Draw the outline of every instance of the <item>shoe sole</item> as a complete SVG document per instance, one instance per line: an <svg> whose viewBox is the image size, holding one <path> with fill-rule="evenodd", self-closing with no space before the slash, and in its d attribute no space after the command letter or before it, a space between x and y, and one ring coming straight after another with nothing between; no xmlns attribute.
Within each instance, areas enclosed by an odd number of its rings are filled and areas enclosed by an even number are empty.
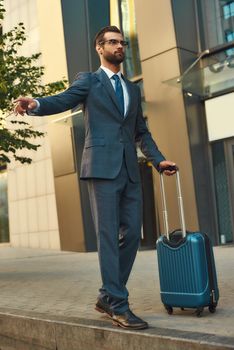
<svg viewBox="0 0 234 350"><path fill-rule="evenodd" d="M126 326L116 321L113 321L113 325L126 329L133 330L141 330L149 328L149 326L148 325L142 326L133 326L135 327L131 326L133 327L129 326Z"/></svg>
<svg viewBox="0 0 234 350"><path fill-rule="evenodd" d="M101 313L106 315L110 318L112 319L112 315L106 311L102 309L97 306L95 306L95 310Z"/></svg>

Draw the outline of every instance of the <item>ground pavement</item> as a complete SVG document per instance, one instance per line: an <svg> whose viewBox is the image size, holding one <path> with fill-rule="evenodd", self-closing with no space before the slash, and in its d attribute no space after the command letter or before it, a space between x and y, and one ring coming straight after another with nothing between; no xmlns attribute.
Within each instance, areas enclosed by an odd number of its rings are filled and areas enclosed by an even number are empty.
<svg viewBox="0 0 234 350"><path fill-rule="evenodd" d="M158 350L234 349L234 246L222 246L214 248L220 292L220 298L216 313L211 315L206 308L201 318L196 317L193 310L185 310L175 309L173 315L168 315L161 303L160 298L156 252L152 250L140 251L137 256L128 286L130 294L130 303L132 310L150 324L150 329L141 331L127 331L112 325L112 321L94 310L100 279L97 253L78 253L19 248L13 248L6 246L0 246L0 350L11 350L15 349L26 350L43 350L47 349L68 350L143 350L147 349Z"/></svg>

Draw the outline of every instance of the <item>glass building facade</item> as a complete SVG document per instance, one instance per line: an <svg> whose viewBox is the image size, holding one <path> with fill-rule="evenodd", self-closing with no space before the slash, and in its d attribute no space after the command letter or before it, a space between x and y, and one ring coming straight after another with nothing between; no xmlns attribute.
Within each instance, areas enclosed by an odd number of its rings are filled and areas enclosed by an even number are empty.
<svg viewBox="0 0 234 350"><path fill-rule="evenodd" d="M234 26L234 1L218 0L205 0L207 1L197 0L200 11L199 19L201 24L202 48L204 49L214 47L233 40Z"/></svg>
<svg viewBox="0 0 234 350"><path fill-rule="evenodd" d="M145 3L141 0L102 0L98 2L86 0L66 0L46 2L38 0L5 0L7 13L5 31L21 20L25 23L28 37L24 54L42 51L42 64L46 66L47 82L66 76L71 84L78 71L95 71L99 66L99 61L93 46L93 37L100 28L110 24L120 26L129 45L123 69L124 75L141 88L143 111L152 134L167 158L175 160L180 165L183 187L187 228L193 230L199 229L208 233L214 244L233 241L234 186L233 135L210 140L207 119L206 102L232 92L234 84L233 69L233 46L202 58L192 73L195 80L202 92L189 97L185 90L166 85L165 81L182 75L197 58L200 52L233 42L233 1L205 0L149 0ZM29 166L19 167L11 166L8 170L8 203L10 226L10 240L13 245L70 250L95 250L95 238L85 184L79 181L79 169L84 137L84 126L81 113L75 114L68 124L66 118L72 111L68 111L63 122L51 125L49 134L36 157L36 161ZM160 202L158 174L153 171L151 192L155 200L156 206L150 214L156 221L158 232L163 225L160 210ZM169 207L171 226L176 228L179 224L178 215L174 209L176 205L175 193L171 185L169 192ZM188 73L187 78L188 86L193 84L192 77ZM226 113L224 105L220 119L224 118ZM7 180L3 174L2 185ZM57 141L63 137L63 143Z"/></svg>
<svg viewBox="0 0 234 350"><path fill-rule="evenodd" d="M229 154L233 148L234 138L220 139L210 143L212 154L212 161L214 178L215 196L217 215L219 238L219 242L232 242L234 230L233 221L234 206L232 193L234 189L232 187L232 182L229 175L232 171L233 163L232 158ZM213 48L226 43L234 43L234 1L218 0L209 0L205 1L198 1L201 13L201 35L202 49ZM230 48L222 51L211 57L211 60L217 61L209 67L211 74L218 76L224 75L226 70L228 75L224 80L224 85L231 93L233 89L233 79L232 81L233 71L234 48ZM219 89L216 90L216 97L223 93L221 84ZM229 127L234 130L233 124ZM225 107L222 113L225 114Z"/></svg>

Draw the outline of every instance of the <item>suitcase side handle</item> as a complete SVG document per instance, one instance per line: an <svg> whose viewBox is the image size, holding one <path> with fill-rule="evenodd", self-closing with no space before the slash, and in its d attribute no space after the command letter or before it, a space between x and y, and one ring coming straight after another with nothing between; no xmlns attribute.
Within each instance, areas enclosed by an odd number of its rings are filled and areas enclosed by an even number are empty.
<svg viewBox="0 0 234 350"><path fill-rule="evenodd" d="M181 184L179 171L178 167L170 167L170 169L166 168L160 171L160 182L161 196L162 202L163 214L164 230L167 238L169 241L169 234L168 215L166 201L165 190L163 174L163 171L167 169L170 170L176 170L176 175L175 173L176 178L177 196L179 211L180 222L182 231L182 235L184 239L186 236L185 218L184 215L183 201L181 189Z"/></svg>

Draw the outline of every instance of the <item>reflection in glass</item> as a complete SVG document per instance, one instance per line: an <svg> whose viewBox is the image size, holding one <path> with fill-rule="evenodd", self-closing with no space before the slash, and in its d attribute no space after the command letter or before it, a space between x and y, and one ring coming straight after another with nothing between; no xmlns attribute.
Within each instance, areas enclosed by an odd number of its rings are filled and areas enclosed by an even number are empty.
<svg viewBox="0 0 234 350"><path fill-rule="evenodd" d="M141 98L143 114L146 118L146 107L142 76L141 66L137 34L136 26L135 7L134 0L113 0L110 2L111 6L111 25L118 25L121 29L124 35L125 40L129 42L129 46L125 48L125 53L124 72L123 72L125 76L139 86L141 93Z"/></svg>
<svg viewBox="0 0 234 350"><path fill-rule="evenodd" d="M224 19L229 19L229 18L234 16L234 1L228 3L224 5L223 6L223 11Z"/></svg>
<svg viewBox="0 0 234 350"><path fill-rule="evenodd" d="M201 33L204 39L203 49L211 48L222 44L226 42L233 41L232 33L234 32L234 1L220 0L198 0L198 4L200 9L202 19L201 24ZM233 54L233 51L229 51L228 54Z"/></svg>
<svg viewBox="0 0 234 350"><path fill-rule="evenodd" d="M122 23L122 30L124 34L125 40L129 42L129 46L125 50L125 54L124 73L128 79L141 75L141 67L140 62L138 42L137 35L136 26L135 9L134 0L120 0L121 15Z"/></svg>
<svg viewBox="0 0 234 350"><path fill-rule="evenodd" d="M212 144L212 148L213 164L214 174L215 188L217 208L218 220L218 224L220 239L221 241L221 236L225 237L225 242L232 242L233 238L232 232L231 217L231 212L229 198L229 193L226 166L223 141L219 141Z"/></svg>
<svg viewBox="0 0 234 350"><path fill-rule="evenodd" d="M8 213L8 207L7 188L7 173L5 172L0 172L0 243L9 242L9 232Z"/></svg>
<svg viewBox="0 0 234 350"><path fill-rule="evenodd" d="M231 42L234 41L234 32L232 31L227 31L225 32L226 40L227 42ZM226 54L229 56L233 56L234 54L234 49L228 49L230 50L226 50Z"/></svg>

